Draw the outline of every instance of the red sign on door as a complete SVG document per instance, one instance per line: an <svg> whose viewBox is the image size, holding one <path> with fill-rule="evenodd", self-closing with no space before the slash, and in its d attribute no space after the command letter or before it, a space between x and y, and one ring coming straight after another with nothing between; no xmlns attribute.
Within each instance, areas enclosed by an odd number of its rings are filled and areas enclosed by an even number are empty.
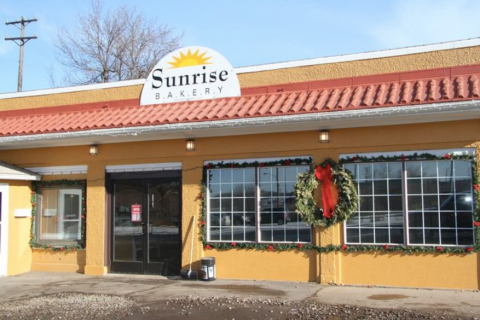
<svg viewBox="0 0 480 320"><path fill-rule="evenodd" d="M131 206L131 221L134 222L141 222L142 220L142 216L141 218L142 212L142 205L138 204L134 204L132 205Z"/></svg>

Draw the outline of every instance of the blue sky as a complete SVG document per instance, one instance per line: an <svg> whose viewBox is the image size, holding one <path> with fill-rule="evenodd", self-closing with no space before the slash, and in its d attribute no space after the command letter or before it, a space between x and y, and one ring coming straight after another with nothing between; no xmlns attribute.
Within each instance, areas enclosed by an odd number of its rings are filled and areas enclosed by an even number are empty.
<svg viewBox="0 0 480 320"><path fill-rule="evenodd" d="M221 53L236 67L362 52L480 37L478 18L480 11L480 0L341 0L334 1L320 0L253 0L231 1L209 0L184 0L180 1L152 0L133 1L121 0L103 0L106 8L124 4L135 7L151 19L157 19L184 34L182 46L198 45L211 48ZM77 17L89 9L89 0L0 0L0 21L12 21L22 16L29 18L35 16L40 20L27 26L26 35L38 34L39 39L31 41L25 47L24 76L23 91L50 88L49 74L53 72L59 79L64 69L56 62L54 45L58 27L71 27ZM10 41L0 41L0 93L15 92L17 84L19 49L17 45ZM19 30L13 26L6 26L3 22L0 26L0 35L19 36Z"/></svg>

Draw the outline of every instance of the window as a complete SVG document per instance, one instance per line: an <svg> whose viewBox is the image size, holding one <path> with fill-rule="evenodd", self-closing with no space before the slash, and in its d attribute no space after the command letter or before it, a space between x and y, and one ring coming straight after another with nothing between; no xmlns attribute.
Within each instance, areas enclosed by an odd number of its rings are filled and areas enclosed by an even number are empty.
<svg viewBox="0 0 480 320"><path fill-rule="evenodd" d="M436 160L432 161L421 161L362 163L345 164L345 166L353 175L359 195L359 203L357 212L348 220L345 226L346 243L353 244L402 244L406 243L410 245L470 245L474 243L472 177L472 165L470 161L464 160Z"/></svg>
<svg viewBox="0 0 480 320"><path fill-rule="evenodd" d="M37 197L37 237L39 241L49 243L62 244L81 240L82 234L82 207L83 203L82 198L82 188L73 186L57 186L55 187L44 187L40 188Z"/></svg>
<svg viewBox="0 0 480 320"><path fill-rule="evenodd" d="M297 174L309 171L309 166L305 165L295 166L254 167L229 169L209 169L207 173L208 181L207 215L208 225L208 241L231 242L311 242L311 227L301 220L300 216L295 213L295 200L294 185L297 180Z"/></svg>

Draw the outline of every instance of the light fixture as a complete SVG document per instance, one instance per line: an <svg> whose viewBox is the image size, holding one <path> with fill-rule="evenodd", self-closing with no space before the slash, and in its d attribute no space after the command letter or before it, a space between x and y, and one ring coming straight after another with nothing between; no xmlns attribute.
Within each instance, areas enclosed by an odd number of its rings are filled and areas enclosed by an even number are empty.
<svg viewBox="0 0 480 320"><path fill-rule="evenodd" d="M190 139L186 140L186 150L189 151L195 151L196 147L196 143L194 139Z"/></svg>
<svg viewBox="0 0 480 320"><path fill-rule="evenodd" d="M96 145L90 145L89 154L93 156L96 155L98 155L98 146Z"/></svg>
<svg viewBox="0 0 480 320"><path fill-rule="evenodd" d="M322 143L326 143L330 142L330 139L329 130L323 130L319 131L319 141Z"/></svg>

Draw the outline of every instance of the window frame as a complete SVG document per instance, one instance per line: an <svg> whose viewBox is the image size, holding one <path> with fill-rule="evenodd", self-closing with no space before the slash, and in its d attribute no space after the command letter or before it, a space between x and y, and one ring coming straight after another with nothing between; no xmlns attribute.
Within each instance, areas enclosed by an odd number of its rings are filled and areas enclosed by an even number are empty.
<svg viewBox="0 0 480 320"><path fill-rule="evenodd" d="M347 226L348 221L343 222L343 240L345 244L352 245L370 245L374 246L383 245L405 245L406 241L405 228L408 222L406 220L405 216L406 204L404 199L404 195L406 191L405 187L404 178L405 171L403 169L403 164L400 163L402 168L400 178L393 179L395 178L374 179L374 172L372 169L372 177L370 180L373 185L377 181L387 181L387 186L390 186L389 181L401 179L401 191L402 215L403 227L391 227L390 205L390 201L388 201L388 226L384 228L387 229L389 236L389 240L391 240L391 229L403 229L403 243L381 242L360 242L356 243L347 241L347 229L349 229ZM388 169L388 163L399 163L397 162L382 162L378 161L376 162L370 162L364 163L360 162L352 163L347 163L350 164L368 164L372 165L380 163L386 163ZM378 196L374 192L374 188L373 186L371 195L372 201L372 206L376 205L375 204L375 197ZM375 224L375 211L372 207L372 215L374 223ZM385 194L380 194L381 196L390 197L390 190ZM373 236L375 240L375 233L377 228L374 224L371 228L375 231ZM359 203L357 210L357 212L361 213L361 207ZM360 222L360 214L359 216L359 225L357 229L362 229ZM359 194L358 202L362 201L361 200L361 194ZM358 182L354 182L358 191ZM397 210L393 212L401 212ZM398 193L393 195L398 196ZM342 164L344 166L347 164ZM361 234L358 235L361 237Z"/></svg>
<svg viewBox="0 0 480 320"><path fill-rule="evenodd" d="M84 246L85 242L86 228L85 214L86 210L86 180L61 180L59 181L45 181L36 183L34 186L36 200L34 226L34 232L35 238L33 239L36 244L34 247L38 246L43 247L47 246L54 247ZM41 228L43 216L42 215L44 192L46 190L56 190L58 195L65 190L78 190L80 206L79 218L74 220L79 222L79 239L41 239ZM57 207L59 204L61 199L57 198Z"/></svg>
<svg viewBox="0 0 480 320"><path fill-rule="evenodd" d="M260 178L259 174L261 169L266 168L273 168L284 167L288 168L297 167L306 167L306 172L311 169L311 163L301 164L292 164L288 165L256 165L228 167L222 167L216 168L214 167L206 169L206 177L205 181L206 189L206 195L205 199L206 203L206 215L205 219L206 225L206 241L210 243L233 243L231 242L250 244L271 244L275 243L282 244L313 244L313 230L312 226L308 226L310 240L309 242L299 241L262 241L261 236L260 219L261 207L260 203L261 199L267 197L261 197L260 182ZM249 168L254 169L255 175L255 191L254 195L255 203L255 240L251 241L247 240L211 240L211 228L210 187L209 170L232 170L239 169L241 170ZM244 220L244 229L246 225ZM244 193L243 199L245 199L245 195ZM289 210L283 210L286 212ZM299 230L297 226L296 230Z"/></svg>
<svg viewBox="0 0 480 320"><path fill-rule="evenodd" d="M473 224L475 217L475 193L473 187L470 187L469 195L472 197L472 207L471 211L472 219L472 224L473 242L469 244L455 244L425 243L425 230L429 229L423 222L421 228L410 227L409 213L416 210L409 210L408 199L412 194L408 192L408 180L413 178L408 176L407 164L416 162L420 163L421 168L423 162L430 162L437 163L442 160L454 162L457 161L466 161L470 162L470 181L473 186L474 179L475 159L439 159L441 158L429 159L420 158L416 159L411 159L407 161L392 160L370 161L353 161L343 162L343 166L354 164L355 165L360 164L397 163L401 163L402 195L402 201L403 207L402 211L403 219L403 243L365 242L361 242L361 237L358 242L347 242L347 220L343 226L343 240L346 245L361 245L382 246L380 245L395 246L422 247L429 246L455 247L462 248L470 247L476 245L476 230ZM410 238L410 229L421 229L424 237L424 243L411 243ZM425 210L423 205L424 199L423 181L425 177L421 173L420 177L413 177L421 181L421 191L420 195L422 198L422 221L424 220ZM437 211L439 216L439 223L435 230L439 230L439 242L442 242L441 237L441 229L451 229L449 228L442 228L440 217L440 202L438 202L438 207ZM439 200L441 195L439 187L439 179L443 177L438 174L438 164L436 177L437 181L437 191L435 194ZM458 243L458 231L462 229L466 229L470 230L470 228L459 228L455 218L455 227L456 243ZM447 194L456 198L458 195L455 189L453 192ZM459 210L455 208L453 211L456 218ZM452 170L451 175L455 180L456 176ZM358 181L362 179L357 179L355 184L358 188ZM375 181L372 170L372 183ZM375 195L372 190L372 199ZM458 194L467 194L464 191ZM358 229L361 229L360 222ZM418 195L414 192L414 196ZM389 225L388 229L392 228Z"/></svg>

